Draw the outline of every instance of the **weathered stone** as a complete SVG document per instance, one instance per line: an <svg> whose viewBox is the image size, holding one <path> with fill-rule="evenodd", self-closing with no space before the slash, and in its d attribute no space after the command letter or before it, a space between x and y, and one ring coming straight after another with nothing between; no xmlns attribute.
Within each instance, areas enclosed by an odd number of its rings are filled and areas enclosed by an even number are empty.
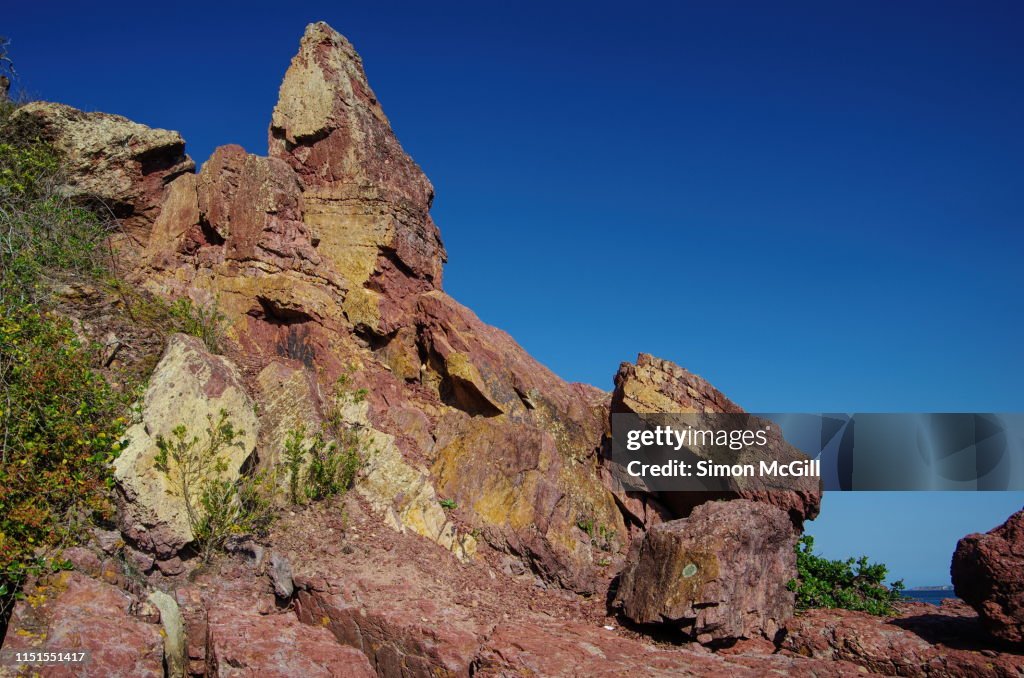
<svg viewBox="0 0 1024 678"><path fill-rule="evenodd" d="M475 539L465 534L460 535L456 525L448 519L427 473L406 461L397 446L394 437L372 427L368 420L368 403L349 401L340 410L341 421L360 430L366 461L357 489L383 516L386 523L400 531L410 530L435 542L454 553L460 558L470 558L475 551Z"/></svg>
<svg viewBox="0 0 1024 678"><path fill-rule="evenodd" d="M237 609L220 603L210 611L209 628L212 663L217 669L212 675L220 677L289 678L295 676L333 678L374 678L376 674L364 654L357 649L340 645L326 628L302 624L291 614L270 615L264 616L252 611Z"/></svg>
<svg viewBox="0 0 1024 678"><path fill-rule="evenodd" d="M588 676L606 677L640 675L652 677L759 678L768 675L807 677L858 676L863 675L856 665L841 661L819 661L797 657L767 654L744 654L728 657L684 646L657 645L635 638L628 639L602 628L570 622L556 624L499 624L488 638L474 663L473 676L491 677L522 676L542 676L549 678Z"/></svg>
<svg viewBox="0 0 1024 678"><path fill-rule="evenodd" d="M959 541L951 563L951 572L956 594L975 608L988 631L998 639L1015 643L1024 643L1024 509L1010 516L1003 524L984 534L970 534Z"/></svg>
<svg viewBox="0 0 1024 678"><path fill-rule="evenodd" d="M445 416L438 424L437 458L431 471L440 493L468 511L479 525L484 526L489 539L521 556L547 580L581 592L593 592L599 576L594 562L617 552L623 545L620 519L609 494L593 493L584 470L567 466L560 453L553 435L546 430L526 424L467 416L459 411ZM586 525L589 534L577 526Z"/></svg>
<svg viewBox="0 0 1024 678"><path fill-rule="evenodd" d="M306 269L315 274L322 260L314 247L303 224L299 183L292 169L282 160L248 154L240 146L230 145L217 148L199 173L197 188L199 211L204 223L224 242L226 258L240 260L256 259L277 265L283 269Z"/></svg>
<svg viewBox="0 0 1024 678"><path fill-rule="evenodd" d="M441 494L465 508L493 542L526 558L545 578L581 592L593 592L599 579L598 562L609 563L628 540L622 517L612 495L603 485L597 452L607 419L607 394L590 386L566 383L526 353L507 333L481 322L474 314L439 290L422 294L417 303L420 349L427 360L422 385L437 393L437 398L449 408L436 416L431 470ZM597 540L580 529L582 523L605 535Z"/></svg>
<svg viewBox="0 0 1024 678"><path fill-rule="evenodd" d="M801 613L789 621L781 647L786 652L830 662L853 662L874 674L906 676L913 678L943 677L958 678L1017 678L1024 673L1024 658L991 644L973 611L961 601L947 600L940 606L917 603L903 603L897 617L884 618L854 611L817 609Z"/></svg>
<svg viewBox="0 0 1024 678"><path fill-rule="evenodd" d="M717 414L740 414L744 411L706 381L669 361L656 358L648 354L639 354L636 364L622 363L615 377L615 388L611 401L611 413L660 414L704 413ZM685 517L697 505L713 499L739 497L767 503L787 511L796 527L801 528L803 521L815 518L820 510L821 482L815 478L786 479L785 489L773 487L765 479L745 479L742 485L736 480L731 481L732 488L717 494L709 492L659 492L654 497L675 517ZM784 462L808 459L800 451L787 444L776 431L769 432L769 448L765 455L769 459ZM640 493L624 490L610 477L610 484L625 509L631 510L638 521L646 508Z"/></svg>
<svg viewBox="0 0 1024 678"><path fill-rule="evenodd" d="M271 362L258 373L255 380L257 398L261 404L260 412L261 432L260 443L262 452L261 460L267 468L273 468L284 462L283 453L288 437L292 431L303 431L307 440L320 430L323 418L323 405L315 375L297 362L277 359ZM282 483L286 482L287 478L282 478Z"/></svg>
<svg viewBox="0 0 1024 678"><path fill-rule="evenodd" d="M117 115L95 112L84 112L65 105L47 102L33 102L19 108L13 116L16 121L23 118L30 119L43 138L50 142L62 153L67 174L66 192L77 200L90 204L100 204L120 219L125 232L132 240L126 254L147 244L152 224L162 201L166 185L180 175L194 171L194 162L184 153L185 143L177 132L150 128Z"/></svg>
<svg viewBox="0 0 1024 678"><path fill-rule="evenodd" d="M770 505L744 500L706 503L696 507L688 518L655 525L631 552L629 561L622 575L616 601L628 618L641 624L664 623L678 627L700 642L706 643L764 636L772 640L793 612L793 595L785 585L797 574L794 548L796 535L786 514Z"/></svg>
<svg viewBox="0 0 1024 678"><path fill-rule="evenodd" d="M240 359L263 367L268 359L283 358L311 368L315 360L322 365L332 339L350 327L341 305L349 284L317 250L318 243L304 223L299 183L290 167L281 160L250 155L236 145L218 148L197 177L181 177L170 186L164 208L154 227L143 265L134 277L157 295L174 297L187 294L216 304L228 323L229 335L241 345Z"/></svg>
<svg viewBox="0 0 1024 678"><path fill-rule="evenodd" d="M88 651L89 661L84 666L84 675L95 676L164 678L164 645L159 626L132 615L131 611L138 601L120 589L77 572L63 572L30 589L25 598L15 605L3 647L4 653L39 651ZM83 665L68 664L48 668L45 675L59 677L83 675ZM10 666L0 666L0 675L16 675Z"/></svg>
<svg viewBox="0 0 1024 678"><path fill-rule="evenodd" d="M170 560L184 546L194 539L183 499L175 485L156 465L158 435L173 441L172 431L176 426L185 425L188 439L198 437L198 450L208 443L211 421L216 422L222 410L227 412L228 419L239 434L236 443L219 450L226 464L223 478L236 479L244 463L255 449L259 423L238 371L226 358L210 354L200 339L185 335L172 335L164 354L152 375L142 402L141 422L132 426L125 435L130 440L115 462L122 532L133 543L156 554L160 560Z"/></svg>
<svg viewBox="0 0 1024 678"><path fill-rule="evenodd" d="M400 146L366 78L361 60L349 42L323 22L309 25L282 84L270 127L270 156L287 161L297 171L304 189L305 222L319 243L319 249L354 286L344 305L352 322L377 330L387 327L388 319L382 317L381 296L388 296L395 281L404 292L425 290L440 286L442 266L446 255L437 229L429 215L434 190L424 174ZM398 274L393 281L390 275L397 266Z"/></svg>
<svg viewBox="0 0 1024 678"><path fill-rule="evenodd" d="M184 620L175 598L157 589L149 594L147 601L158 609L162 631L165 663L167 668L167 676L175 677L183 676L187 666L186 636Z"/></svg>
<svg viewBox="0 0 1024 678"><path fill-rule="evenodd" d="M278 598L287 600L291 598L294 592L294 585L292 577L292 569L289 560L281 554L275 552L270 555L267 572L273 586L274 592Z"/></svg>

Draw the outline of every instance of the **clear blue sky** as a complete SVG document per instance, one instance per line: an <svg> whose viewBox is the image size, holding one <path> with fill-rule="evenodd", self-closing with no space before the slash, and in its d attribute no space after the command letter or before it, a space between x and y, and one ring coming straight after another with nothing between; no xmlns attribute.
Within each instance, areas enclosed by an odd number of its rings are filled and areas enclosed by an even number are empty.
<svg viewBox="0 0 1024 678"><path fill-rule="evenodd" d="M1018 411L1024 409L1024 266L1024 40L1024 6L1018 2L542 3L277 2L15 3L5 9L3 25L24 84L34 95L179 130L199 163L219 144L236 143L262 154L277 88L306 22L323 19L348 36L363 56L373 86L405 147L427 172L438 191L434 213L450 253L445 288L486 320L511 332L534 355L565 377L609 388L617 364L643 350L671 359L704 376L752 411ZM866 552L915 585L945 582L954 540L968 531L990 529L1024 502L1021 494L830 495L811 531L830 556Z"/></svg>

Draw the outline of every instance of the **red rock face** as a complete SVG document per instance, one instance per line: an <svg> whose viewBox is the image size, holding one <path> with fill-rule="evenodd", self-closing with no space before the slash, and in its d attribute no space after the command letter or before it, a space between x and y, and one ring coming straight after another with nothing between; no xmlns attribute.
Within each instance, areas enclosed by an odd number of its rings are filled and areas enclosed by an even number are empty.
<svg viewBox="0 0 1024 678"><path fill-rule="evenodd" d="M318 625L304 625L291 613L260 615L251 605L232 607L222 600L211 611L208 622L211 663L218 668L214 676L250 676L254 678L290 678L294 676L333 678L373 678L377 675L364 654L353 647L339 644L327 629Z"/></svg>
<svg viewBox="0 0 1024 678"><path fill-rule="evenodd" d="M44 675L56 677L87 675L92 676L163 678L164 649L158 615L155 620L131 615L139 604L139 600L114 586L75 572L66 572L28 591L30 598L17 602L3 646L4 653L38 651L89 651L90 659L86 665L68 665L48 668ZM3 672L9 667L0 667L0 675L9 675Z"/></svg>
<svg viewBox="0 0 1024 678"><path fill-rule="evenodd" d="M677 627L700 642L708 643L760 637L773 639L793 612L793 595L785 586L796 574L795 545L796 535L785 513L769 505L745 500L706 503L696 507L688 518L659 524L649 529L642 541L631 550L629 561L622 574L616 601L628 618L640 624L662 623Z"/></svg>
<svg viewBox="0 0 1024 678"><path fill-rule="evenodd" d="M971 534L960 540L952 559L951 572L956 594L975 608L988 631L998 639L1014 643L1024 643L1024 509L1014 514L1002 525L984 534Z"/></svg>
<svg viewBox="0 0 1024 678"><path fill-rule="evenodd" d="M312 269L320 265L321 260L311 243L303 223L298 182L290 168L280 160L255 156L247 153L239 146L232 145L218 148L204 166L198 181L198 202L201 219L227 244L225 258L239 260L260 260L276 265L283 269L308 267Z"/></svg>

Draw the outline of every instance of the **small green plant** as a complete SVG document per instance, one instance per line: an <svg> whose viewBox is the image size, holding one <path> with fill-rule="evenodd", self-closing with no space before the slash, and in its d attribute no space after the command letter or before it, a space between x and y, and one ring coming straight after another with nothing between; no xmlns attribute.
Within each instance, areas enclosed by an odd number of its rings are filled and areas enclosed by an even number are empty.
<svg viewBox="0 0 1024 678"><path fill-rule="evenodd" d="M353 389L354 368L348 367L335 382L333 403L326 414L323 430L315 433L307 444L305 428L289 431L285 441L284 464L289 474L289 488L293 503L300 503L300 494L313 501L345 493L354 483L368 453L360 426L346 421L344 409L347 405L363 403L367 395L366 388ZM303 492L298 492L300 469L308 458L308 463L302 479Z"/></svg>
<svg viewBox="0 0 1024 678"><path fill-rule="evenodd" d="M615 531L602 523L599 523L592 517L588 515L577 520L576 526L589 537L591 541L591 545L605 551L610 551L614 550L613 546L616 535Z"/></svg>
<svg viewBox="0 0 1024 678"><path fill-rule="evenodd" d="M288 474L289 488L289 499L292 504L300 504L300 486L302 466L306 456L305 441L305 426L287 431L285 442L285 450L283 456L283 463Z"/></svg>
<svg viewBox="0 0 1024 678"><path fill-rule="evenodd" d="M334 386L334 403L327 413L326 419L327 429L337 437L344 431L353 428L344 421L344 408L351 404L359 404L365 401L369 391L364 388L353 388L354 367L350 366L336 379Z"/></svg>
<svg viewBox="0 0 1024 678"><path fill-rule="evenodd" d="M272 519L271 501L265 488L272 484L265 474L248 475L234 481L224 477L228 467L224 452L230 447L240 445L243 432L234 429L225 410L221 410L217 416L208 415L207 440L202 444L197 436L190 436L185 425L176 426L171 433L171 438L157 437L158 452L155 459L156 468L164 473L184 502L187 516L201 559L205 563L221 548L228 537L235 534L262 532Z"/></svg>
<svg viewBox="0 0 1024 678"><path fill-rule="evenodd" d="M327 441L319 431L307 440L304 426L288 431L285 441L285 449L282 463L288 475L289 499L294 504L302 504L304 499L316 501L346 492L353 484L358 473L364 462L360 437L356 431L345 431L340 441ZM301 469L306 464L305 474Z"/></svg>
<svg viewBox="0 0 1024 678"><path fill-rule="evenodd" d="M168 309L168 315L174 330L197 337L202 340L209 350L214 353L221 353L224 336L225 316L219 311L215 303L204 305L194 303L188 298L181 298L171 303Z"/></svg>
<svg viewBox="0 0 1024 678"><path fill-rule="evenodd" d="M312 500L319 500L346 492L352 485L363 463L358 434L354 431L339 441L325 441L320 433L314 437L308 449L310 461L306 473L306 496Z"/></svg>
<svg viewBox="0 0 1024 678"><path fill-rule="evenodd" d="M457 502L453 499L448 498L444 498L439 501L441 507L446 510L455 510L458 506Z"/></svg>
<svg viewBox="0 0 1024 678"><path fill-rule="evenodd" d="M796 593L796 604L798 609L824 608L838 608L863 611L877 615L889 615L895 612L893 604L903 599L902 592L904 588L902 580L897 581L887 588L884 583L888 571L884 564L870 563L866 556L844 560L830 560L813 553L814 539L809 535L803 535L796 546L798 577L788 582L787 588Z"/></svg>

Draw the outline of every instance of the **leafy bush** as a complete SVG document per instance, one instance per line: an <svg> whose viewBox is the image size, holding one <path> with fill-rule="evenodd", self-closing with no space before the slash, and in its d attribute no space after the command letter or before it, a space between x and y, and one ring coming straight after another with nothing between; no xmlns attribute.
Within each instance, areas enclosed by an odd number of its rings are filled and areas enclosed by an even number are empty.
<svg viewBox="0 0 1024 678"><path fill-rule="evenodd" d="M304 427L288 431L285 443L284 464L288 474L290 501L295 504L303 503L303 498L316 501L346 492L352 485L363 463L359 436L354 431L345 437L344 442L325 440L323 434L318 432L307 442ZM306 467L304 475L301 468L305 463Z"/></svg>
<svg viewBox="0 0 1024 678"><path fill-rule="evenodd" d="M59 162L55 152L44 143L23 147L0 142L0 234L0 285L4 296L26 301L39 301L42 295L41 283L50 275L67 272L95 276L103 272L108 255L104 244L112 226L90 210L73 205L55 189L59 172Z"/></svg>
<svg viewBox="0 0 1024 678"><path fill-rule="evenodd" d="M290 501L295 504L303 503L303 499L318 500L344 493L353 485L360 470L364 464L367 451L359 426L348 423L345 419L343 409L348 404L363 402L368 392L364 389L353 389L351 380L352 370L349 369L339 377L335 384L333 405L327 413L323 430L317 432L307 441L305 426L289 431L286 437L282 465L288 474ZM304 474L301 468L306 465Z"/></svg>
<svg viewBox="0 0 1024 678"><path fill-rule="evenodd" d="M221 410L217 417L208 416L207 440L202 444L197 436L189 437L187 429L183 424L172 429L170 441L162 436L157 437L158 452L155 462L157 469L164 473L184 502L189 523L202 561L207 563L214 553L222 548L228 537L237 534L264 532L273 518L271 498L267 496L271 482L262 474L246 476L234 481L224 478L228 463L223 453L227 448L241 444L240 438L244 432L235 430L225 410Z"/></svg>
<svg viewBox="0 0 1024 678"><path fill-rule="evenodd" d="M0 403L0 586L14 592L26 574L48 566L56 556L58 546L72 539L83 518L109 518L112 512L105 491L111 480L111 463L124 445L126 396L114 392L91 366L91 353L80 345L69 323L31 303L0 294L0 383L5 396Z"/></svg>
<svg viewBox="0 0 1024 678"><path fill-rule="evenodd" d="M130 394L116 393L93 367L97 352L94 347L81 344L69 320L46 308L45 278L67 274L94 275L102 270L107 225L94 214L72 205L56 191L61 164L55 151L25 130L13 135L7 122L13 106L6 102L0 108L0 388L4 394L0 406L0 633L11 601L27 574L61 566L59 548L75 540L84 521L110 518L112 511L105 492L111 481L111 462L122 449Z"/></svg>
<svg viewBox="0 0 1024 678"><path fill-rule="evenodd" d="M351 487L362 464L358 436L352 435L343 442L325 442L321 435L316 435L308 450L310 459L306 474L306 496L312 500L319 500L346 492Z"/></svg>
<svg viewBox="0 0 1024 678"><path fill-rule="evenodd" d="M814 538L805 534L796 545L798 578L788 582L787 588L796 593L796 604L798 609L822 608L838 608L863 611L877 615L894 614L893 603L902 600L903 583L901 579L887 588L884 583L888 570L884 564L870 563L865 555L857 559L851 558L844 561L827 559L813 552Z"/></svg>

